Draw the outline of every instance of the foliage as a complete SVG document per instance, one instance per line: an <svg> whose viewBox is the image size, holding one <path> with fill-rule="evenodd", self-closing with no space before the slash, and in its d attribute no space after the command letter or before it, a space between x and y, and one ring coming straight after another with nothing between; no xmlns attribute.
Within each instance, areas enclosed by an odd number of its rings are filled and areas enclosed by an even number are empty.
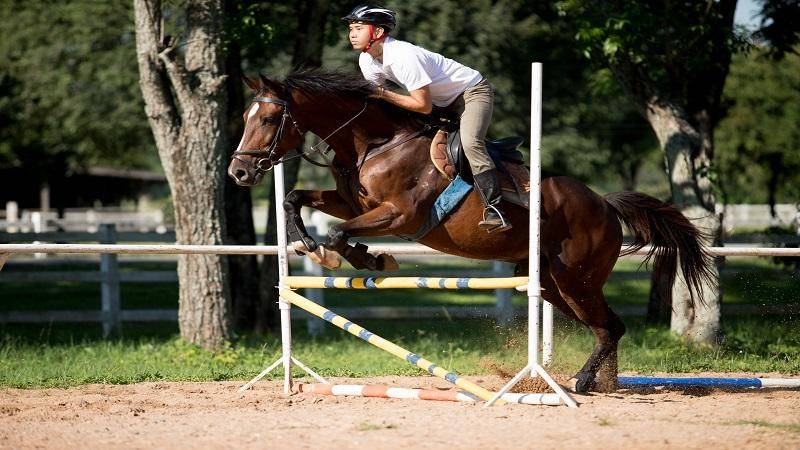
<svg viewBox="0 0 800 450"><path fill-rule="evenodd" d="M156 158L151 135L144 116L143 105L138 87L131 2L122 0L103 2L79 0L69 2L21 1L8 0L0 3L0 26L4 32L0 43L0 118L0 164L6 167L26 167L33 176L46 177L91 164L106 164L118 167L153 167Z"/></svg>
<svg viewBox="0 0 800 450"><path fill-rule="evenodd" d="M797 54L796 47L800 42L800 6L796 0L758 0L763 6L761 27L754 36L760 40L772 44L767 47L768 54L775 59L781 59L788 53Z"/></svg>
<svg viewBox="0 0 800 450"><path fill-rule="evenodd" d="M727 117L721 121L716 135L717 149L717 160L725 181L724 188L728 203L796 202L800 196L800 132L797 126L800 121L800 56L789 53L783 61L777 62L768 58L767 49L759 48L745 55L738 55L733 61L725 92L725 102L730 105L727 110Z"/></svg>
<svg viewBox="0 0 800 450"><path fill-rule="evenodd" d="M566 0L559 3L559 12L574 19L577 29L576 39L586 57L609 65L630 64L636 66L638 77L653 85L662 87L661 92L670 94L675 100L690 99L694 95L703 96L700 85L709 73L727 71L727 55L742 50L747 44L745 29L730 29L734 2L727 1L719 2L691 1L687 2L648 1L614 2L589 2L582 0Z"/></svg>

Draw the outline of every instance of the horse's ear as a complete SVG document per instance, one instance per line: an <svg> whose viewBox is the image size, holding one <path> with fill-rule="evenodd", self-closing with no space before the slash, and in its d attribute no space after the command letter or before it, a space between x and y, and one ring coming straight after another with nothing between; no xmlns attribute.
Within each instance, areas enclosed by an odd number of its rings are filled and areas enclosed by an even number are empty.
<svg viewBox="0 0 800 450"><path fill-rule="evenodd" d="M243 75L242 74L242 79L245 84L252 90L255 92L258 92L260 87L258 81L254 79L248 78L247 76Z"/></svg>
<svg viewBox="0 0 800 450"><path fill-rule="evenodd" d="M281 96L286 92L282 84L278 82L272 80L263 74L259 73L260 80L263 88L273 92L279 96Z"/></svg>

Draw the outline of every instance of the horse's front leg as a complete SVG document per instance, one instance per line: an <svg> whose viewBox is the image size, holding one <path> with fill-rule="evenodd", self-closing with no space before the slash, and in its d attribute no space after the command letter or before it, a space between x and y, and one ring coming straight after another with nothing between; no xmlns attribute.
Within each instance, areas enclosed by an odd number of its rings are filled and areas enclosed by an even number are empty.
<svg viewBox="0 0 800 450"><path fill-rule="evenodd" d="M385 203L361 215L331 227L328 232L328 238L324 246L339 252L354 268L382 271L397 270L398 266L393 257L387 254L373 255L367 252L367 246L360 244L353 246L348 244L348 239L352 237L367 236L382 236L396 234L406 223L406 218L398 208L389 203Z"/></svg>
<svg viewBox="0 0 800 450"><path fill-rule="evenodd" d="M339 255L333 252L329 252L324 248L320 247L306 229L300 213L302 206L309 206L329 215L346 220L354 217L353 211L344 199L334 190L321 191L303 190L293 190L285 197L283 206L286 213L287 231L292 245L299 254L305 254L317 263L329 268L337 268L340 264Z"/></svg>

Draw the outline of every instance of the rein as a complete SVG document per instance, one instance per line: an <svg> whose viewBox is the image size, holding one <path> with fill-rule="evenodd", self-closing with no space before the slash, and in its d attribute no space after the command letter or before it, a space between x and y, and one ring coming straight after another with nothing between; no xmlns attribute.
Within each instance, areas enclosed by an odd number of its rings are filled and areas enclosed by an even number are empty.
<svg viewBox="0 0 800 450"><path fill-rule="evenodd" d="M252 101L257 102L278 104L284 108L279 125L274 138L267 148L258 149L238 150L234 151L232 158L237 160L254 168L256 172L265 173L274 166L288 160L300 157L319 167L331 167L331 162L326 155L330 150L330 146L326 141L361 115L367 109L368 103L366 99L363 108L356 114L332 132L318 143L303 152L298 152L298 155L290 158L282 158L276 161L272 159L277 146L282 138L287 118L291 119L293 125L300 134L304 133L290 112L288 102L284 100L275 98L256 96ZM317 152L326 160L327 164L319 163L311 159L307 154L311 152ZM241 158L241 156L253 156L260 157L255 163L251 163ZM321 150L316 147L322 144L328 145L325 150Z"/></svg>
<svg viewBox="0 0 800 450"><path fill-rule="evenodd" d="M273 155L282 138L287 118L291 119L293 125L300 134L304 133L290 112L288 102L284 100L276 98L256 96L252 100L253 102L270 103L279 105L284 107L279 126L274 137L267 148L257 149L235 150L231 157L255 169L256 173L265 173L276 165L295 158L300 157L316 166L333 168L332 162L326 155L332 149L326 141L360 116L367 108L369 101L365 100L363 108L351 118L346 121L318 143L292 157L283 157L273 162ZM373 152L366 152L360 162L355 165L356 168L362 166L367 161L422 135L432 128L427 123L422 129L410 135L406 138L392 145ZM324 158L327 164L323 164L313 160L307 155L312 152L317 152ZM254 163L244 160L240 156L250 156L259 157ZM316 148L324 143L327 147L323 150Z"/></svg>

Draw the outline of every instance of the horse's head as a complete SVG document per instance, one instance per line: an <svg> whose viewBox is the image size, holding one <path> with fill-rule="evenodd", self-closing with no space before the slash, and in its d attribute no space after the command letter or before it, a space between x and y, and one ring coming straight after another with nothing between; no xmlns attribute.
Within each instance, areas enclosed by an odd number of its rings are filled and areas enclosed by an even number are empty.
<svg viewBox="0 0 800 450"><path fill-rule="evenodd" d="M244 132L238 147L233 155L227 172L239 186L253 186L259 183L267 171L280 162L281 158L291 149L295 148L300 144L301 135L289 109L291 100L288 90L282 85L261 75L257 81L245 77L244 81L254 93L253 101L244 113Z"/></svg>

